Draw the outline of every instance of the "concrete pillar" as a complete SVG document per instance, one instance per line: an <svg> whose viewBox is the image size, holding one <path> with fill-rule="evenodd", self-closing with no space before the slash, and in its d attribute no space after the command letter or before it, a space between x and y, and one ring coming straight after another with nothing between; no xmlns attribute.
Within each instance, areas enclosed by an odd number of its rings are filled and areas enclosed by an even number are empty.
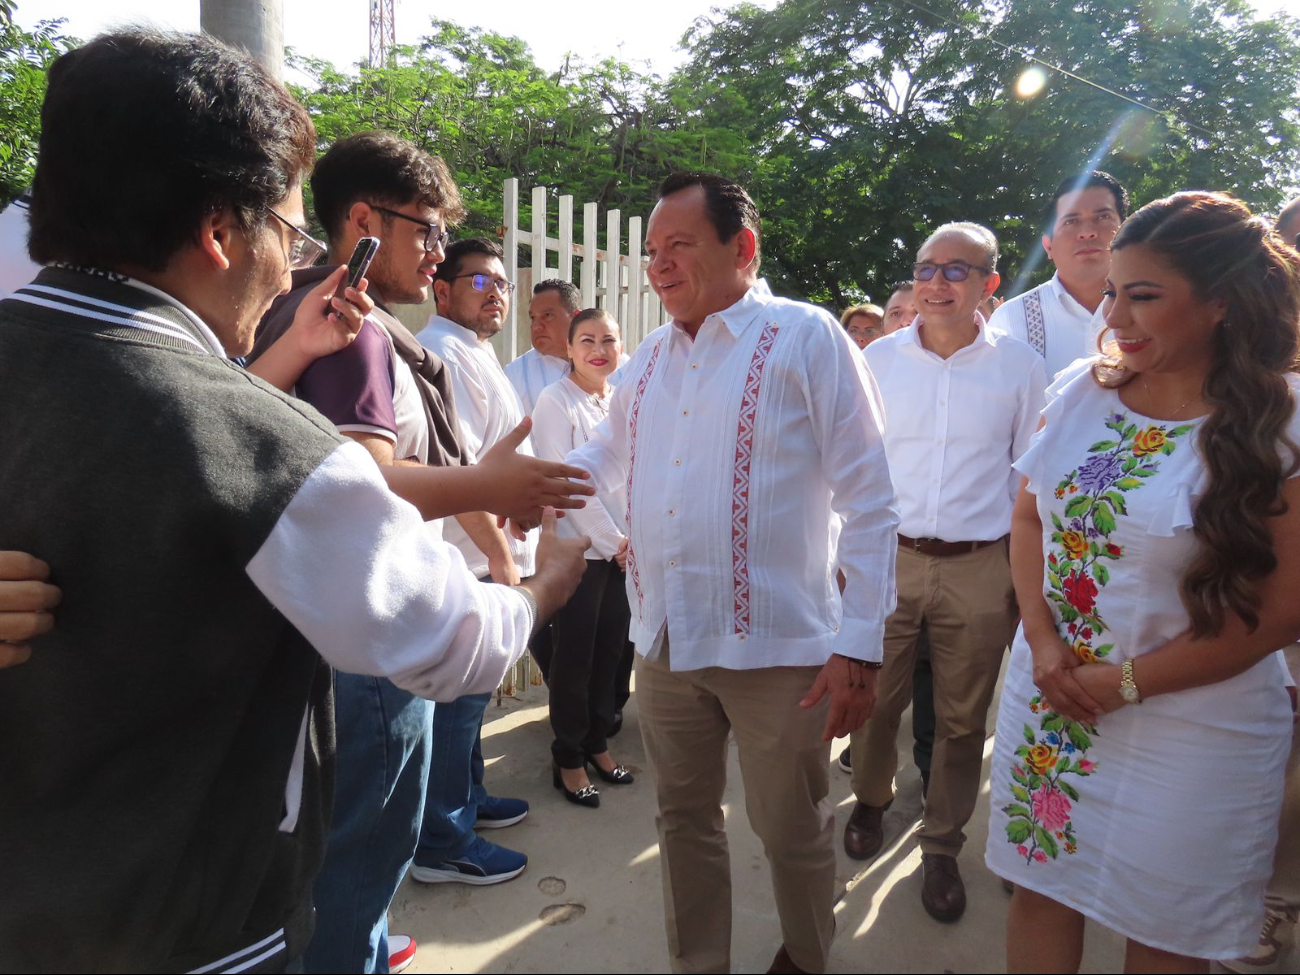
<svg viewBox="0 0 1300 975"><path fill-rule="evenodd" d="M203 31L249 53L279 80L283 78L284 49L282 0L200 0L200 26Z"/></svg>

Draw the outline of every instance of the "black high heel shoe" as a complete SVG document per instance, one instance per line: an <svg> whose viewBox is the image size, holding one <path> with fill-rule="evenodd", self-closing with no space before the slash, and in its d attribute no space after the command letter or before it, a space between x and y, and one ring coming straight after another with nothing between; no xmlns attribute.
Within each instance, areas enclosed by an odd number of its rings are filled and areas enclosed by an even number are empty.
<svg viewBox="0 0 1300 975"><path fill-rule="evenodd" d="M633 776L624 766L616 764L612 771L606 771L597 763L592 755L586 754L585 761L593 767L601 779L608 783L616 785L630 785L635 781Z"/></svg>
<svg viewBox="0 0 1300 975"><path fill-rule="evenodd" d="M591 808L598 808L600 804L599 790L593 785L589 784L575 792L568 789L564 784L561 774L560 768L557 763L553 763L553 784L555 788L561 791L569 802Z"/></svg>

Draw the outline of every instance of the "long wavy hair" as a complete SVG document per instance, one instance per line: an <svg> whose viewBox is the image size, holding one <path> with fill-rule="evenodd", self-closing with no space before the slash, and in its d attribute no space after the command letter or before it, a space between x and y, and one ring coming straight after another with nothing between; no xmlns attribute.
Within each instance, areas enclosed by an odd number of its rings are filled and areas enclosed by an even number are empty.
<svg viewBox="0 0 1300 975"><path fill-rule="evenodd" d="M1300 466L1300 450L1286 433L1295 408L1287 374L1297 372L1300 328L1300 255L1237 199L1222 193L1182 192L1144 206L1125 222L1111 245L1113 252L1134 244L1146 244L1190 283L1198 300L1224 302L1225 314L1214 335L1213 362L1201 390L1210 411L1199 431L1198 448L1209 473L1209 487L1196 505L1193 530L1200 548L1181 581L1181 597L1196 637L1220 634L1228 611L1238 615L1252 631L1259 625L1260 583L1278 566L1267 520L1287 510L1281 494L1285 480ZM1115 348L1107 344L1092 374L1105 387L1122 386L1136 375L1124 368Z"/></svg>

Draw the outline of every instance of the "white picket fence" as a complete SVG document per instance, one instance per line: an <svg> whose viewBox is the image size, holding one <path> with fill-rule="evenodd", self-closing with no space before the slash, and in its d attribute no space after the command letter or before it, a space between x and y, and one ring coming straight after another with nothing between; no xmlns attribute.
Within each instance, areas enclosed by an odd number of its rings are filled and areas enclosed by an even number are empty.
<svg viewBox="0 0 1300 975"><path fill-rule="evenodd" d="M631 353L645 336L666 321L665 311L650 287L646 271L649 262L643 255L643 217L634 215L627 220L625 236L621 212L615 209L605 212L606 248L598 248L601 209L594 201L582 204L581 243L575 238L575 207L573 195L559 195L552 215L550 188L538 186L531 189L531 219L529 229L522 228L519 219L520 183L513 177L503 183L503 221L500 228L506 277L517 284L508 323L494 339L501 362L511 362L530 347L528 308L532 287L542 280L557 278L578 284L583 307L603 307L620 323L626 352ZM496 696L515 696L519 688L541 685L541 674L530 654L525 654L505 677Z"/></svg>
<svg viewBox="0 0 1300 975"><path fill-rule="evenodd" d="M643 255L643 217L634 215L627 220L625 235L621 211L614 209L605 212L606 248L597 248L601 219L599 204L591 202L582 204L580 242L575 235L575 205L573 195L561 195L553 201L550 188L538 186L531 189L531 221L527 230L519 224L520 183L512 177L503 184L503 218L499 233L503 245L506 276L518 284L508 325L495 339L502 363L511 361L529 348L528 304L532 286L544 279L558 278L575 283L581 291L583 307L603 307L621 324L626 352L631 353L642 339L666 320L662 306L650 287L646 273L648 261Z"/></svg>

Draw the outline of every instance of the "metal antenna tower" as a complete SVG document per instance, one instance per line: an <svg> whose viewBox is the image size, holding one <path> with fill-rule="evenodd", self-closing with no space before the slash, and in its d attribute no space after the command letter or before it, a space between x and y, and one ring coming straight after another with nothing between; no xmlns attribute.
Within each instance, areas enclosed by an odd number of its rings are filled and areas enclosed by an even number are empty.
<svg viewBox="0 0 1300 975"><path fill-rule="evenodd" d="M369 22L369 67L376 68L384 66L387 62L396 45L395 38L395 0L369 0L370 7Z"/></svg>

